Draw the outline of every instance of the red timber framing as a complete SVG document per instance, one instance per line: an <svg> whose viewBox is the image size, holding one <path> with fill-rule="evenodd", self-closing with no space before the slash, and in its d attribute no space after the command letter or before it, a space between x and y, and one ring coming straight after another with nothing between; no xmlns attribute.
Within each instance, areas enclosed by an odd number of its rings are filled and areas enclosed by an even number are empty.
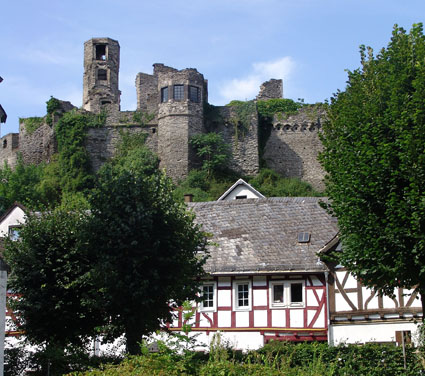
<svg viewBox="0 0 425 376"><path fill-rule="evenodd" d="M214 286L214 304L209 303L209 307L203 307L202 303L197 305L192 326L192 331L211 332L219 331L226 332L258 332L263 336L265 344L270 340L311 341L327 341L327 303L325 277L323 273L314 274L284 274L278 275L213 277L209 280L204 281L204 285ZM245 284L249 286L248 302L244 302L246 306L238 306L236 295L239 291L236 286ZM277 304L272 302L273 285L282 285L284 290L284 302ZM182 319L182 312L176 311L177 316L175 321L169 325L169 329L175 331L181 330L183 324ZM302 285L302 302L299 290L297 302L292 303L292 284Z"/></svg>
<svg viewBox="0 0 425 376"><path fill-rule="evenodd" d="M380 296L376 291L366 288L358 281L344 268L330 268L329 283L329 308L330 320L332 324L336 324L370 322L406 321L421 317L422 310L417 296L418 294L406 289L400 288L395 292L395 297L391 298L387 296Z"/></svg>

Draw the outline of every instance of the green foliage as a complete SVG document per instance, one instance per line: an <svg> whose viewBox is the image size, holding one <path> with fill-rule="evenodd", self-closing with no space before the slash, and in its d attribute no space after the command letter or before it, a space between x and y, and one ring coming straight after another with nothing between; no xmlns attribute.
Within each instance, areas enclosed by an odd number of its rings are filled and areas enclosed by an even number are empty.
<svg viewBox="0 0 425 376"><path fill-rule="evenodd" d="M191 170L189 173L187 178L180 182L174 192L174 197L179 200L183 199L184 194L193 194L193 201L197 202L206 201L213 201L219 198L240 176L228 170L219 172L209 176L206 170Z"/></svg>
<svg viewBox="0 0 425 376"><path fill-rule="evenodd" d="M58 156L57 160L58 166L59 183L60 187L63 192L75 192L84 190L90 188L93 184L93 176L91 173L88 154L84 144L87 130L90 128L103 127L107 118L105 114L100 114L82 113L71 111L63 115L58 122L55 128L56 137L58 145Z"/></svg>
<svg viewBox="0 0 425 376"><path fill-rule="evenodd" d="M343 246L339 261L348 268L369 287L380 288L390 295L399 286L415 288L425 297L425 123L425 40L422 24L413 25L409 33L395 25L390 43L375 56L371 48L360 47L361 67L348 73L348 83L345 91L337 93L331 100L328 122L324 125L323 150L321 161L327 173L326 186L331 202L331 210L338 218Z"/></svg>
<svg viewBox="0 0 425 376"><path fill-rule="evenodd" d="M183 199L184 194L193 194L193 202L212 201L216 200L241 177L249 183L261 193L267 197L318 197L323 196L323 193L314 190L310 185L295 178L285 178L274 171L269 169L261 169L258 175L253 177L248 177L242 176L230 170L221 171L210 176L205 170L191 170L187 178L180 182L174 192L176 199Z"/></svg>
<svg viewBox="0 0 425 376"><path fill-rule="evenodd" d="M253 117L256 117L257 113L257 107L255 101L245 101L232 100L227 106L231 107L233 114L234 114L232 118L235 129L235 137L236 141L238 140L240 135L243 138L250 128Z"/></svg>
<svg viewBox="0 0 425 376"><path fill-rule="evenodd" d="M250 179L249 178L249 183L255 188L267 197L318 197L323 195L323 194L314 190L310 184L301 181L295 178L284 178L276 172L270 169L261 169L258 175Z"/></svg>
<svg viewBox="0 0 425 376"><path fill-rule="evenodd" d="M273 342L260 350L241 355L230 349L215 336L210 351L208 359L202 355L197 356L188 353L180 355L164 350L154 354L146 353L142 356L125 359L119 366L108 366L89 372L72 374L81 376L96 375L112 376L143 375L194 375L205 376L228 375L252 375L261 376L265 375L306 376L335 376L358 375L383 376L420 375L423 371L413 348L407 347L407 370L403 368L402 348L391 345L343 345L336 347L330 347L324 343L303 343Z"/></svg>
<svg viewBox="0 0 425 376"><path fill-rule="evenodd" d="M19 320L18 329L25 331L27 339L34 344L47 344L47 348L65 348L68 344L83 345L88 336L96 334L95 328L103 322L102 306L96 304L97 292L90 279L93 258L87 246L87 234L84 230L87 226L88 216L82 211L70 211L65 209L46 212L41 215L27 214L27 221L20 231L20 241L6 240L5 259L13 271L8 282L9 288L22 294L20 298L11 300L10 304L16 313Z"/></svg>
<svg viewBox="0 0 425 376"><path fill-rule="evenodd" d="M198 134L191 137L190 144L194 149L197 155L201 160L203 170L207 172L207 177L211 176L215 172L222 170L226 168L230 158L230 151L228 145L224 141L222 135L217 133L209 133L205 134Z"/></svg>
<svg viewBox="0 0 425 376"><path fill-rule="evenodd" d="M138 124L142 126L144 126L146 125L155 118L155 114L153 113L149 113L143 112L138 110L133 113L133 121Z"/></svg>
<svg viewBox="0 0 425 376"><path fill-rule="evenodd" d="M272 118L276 114L283 114L288 115L296 113L300 108L304 106L304 102L296 102L291 99L276 98L274 99L270 99L266 101L260 99L257 103L258 112L261 117L266 118Z"/></svg>
<svg viewBox="0 0 425 376"><path fill-rule="evenodd" d="M20 122L24 122L26 132L30 135L34 133L39 127L43 125L45 121L45 117L29 117L27 118L20 118Z"/></svg>
<svg viewBox="0 0 425 376"><path fill-rule="evenodd" d="M34 166L36 165L24 165L21 157L19 155L17 165L13 171L6 163L0 171L0 212L2 212L9 208L14 202L18 202L30 208L40 208L40 202L43 201L43 197L37 187L42 178L43 172L43 165Z"/></svg>
<svg viewBox="0 0 425 376"><path fill-rule="evenodd" d="M52 96L51 96L49 100L46 103L46 110L48 115L51 115L61 108L61 106L60 101Z"/></svg>

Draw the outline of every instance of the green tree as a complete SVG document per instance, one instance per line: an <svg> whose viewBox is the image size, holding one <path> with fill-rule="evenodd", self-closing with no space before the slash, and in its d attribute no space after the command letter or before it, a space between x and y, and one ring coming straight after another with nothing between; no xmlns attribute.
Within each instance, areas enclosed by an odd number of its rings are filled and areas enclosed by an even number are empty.
<svg viewBox="0 0 425 376"><path fill-rule="evenodd" d="M91 279L90 271L94 261L89 251L86 234L81 230L87 227L88 217L85 212L62 210L56 210L38 215L28 214L25 224L20 231L19 241L6 240L5 258L12 271L8 284L9 288L19 293L21 298L10 301L19 318L19 329L24 330L28 339L32 343L63 349L70 344L82 345L88 337L95 334L95 328L103 322L105 316L100 305L95 304L97 293Z"/></svg>
<svg viewBox="0 0 425 376"><path fill-rule="evenodd" d="M197 156L202 160L202 169L207 172L209 178L213 173L226 168L230 157L230 151L228 145L224 142L223 137L219 134L212 132L205 134L199 134L191 137L190 142L191 146L195 149Z"/></svg>
<svg viewBox="0 0 425 376"><path fill-rule="evenodd" d="M16 167L13 169L6 164L0 170L0 211L2 212L7 209L16 201L30 208L39 207L42 198L36 188L42 178L43 172L43 166L30 165L26 166L23 162L21 157L19 157Z"/></svg>
<svg viewBox="0 0 425 376"><path fill-rule="evenodd" d="M329 120L324 126L322 163L327 173L326 184L332 211L338 218L344 251L339 256L341 263L346 266L369 287L378 288L387 293L392 293L395 287L414 288L421 293L423 309L425 294L425 49L425 40L422 24L415 24L409 33L395 25L390 43L375 56L371 48L361 47L361 67L348 73L348 84L345 91L336 93L332 99L328 114Z"/></svg>
<svg viewBox="0 0 425 376"><path fill-rule="evenodd" d="M156 160L147 149L140 151L134 150L126 155L119 161L115 160L103 166L99 173L95 189L90 198L91 212L89 231L92 235L92 248L99 257L93 273L102 292L102 305L111 321L106 334L114 338L125 332L127 351L132 354L140 353L139 343L143 336L159 328L162 322L172 320L171 309L179 307L186 299L192 300L196 299L199 284L198 279L203 273L204 256L199 256L198 252L205 253L206 241L204 234L194 222L194 216L187 211L185 206L174 199L172 194L173 186L170 180L157 169L148 174L144 168ZM133 159L135 155L143 156L138 162Z"/></svg>

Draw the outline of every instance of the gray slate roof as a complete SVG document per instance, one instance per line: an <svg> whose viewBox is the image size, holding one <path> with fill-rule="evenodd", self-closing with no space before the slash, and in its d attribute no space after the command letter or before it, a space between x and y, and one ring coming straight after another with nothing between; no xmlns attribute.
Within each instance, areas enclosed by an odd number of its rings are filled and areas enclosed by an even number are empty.
<svg viewBox="0 0 425 376"><path fill-rule="evenodd" d="M196 222L202 224L203 230L213 235L211 241L219 246L210 246L210 257L205 266L206 272L213 274L226 274L272 272L301 272L324 271L325 267L319 260L316 253L332 239L338 231L336 219L331 217L319 205L319 201L327 201L327 198L309 198L290 197L286 198L273 198L191 203L187 205L196 215ZM298 232L309 232L311 236L309 243L298 243Z"/></svg>

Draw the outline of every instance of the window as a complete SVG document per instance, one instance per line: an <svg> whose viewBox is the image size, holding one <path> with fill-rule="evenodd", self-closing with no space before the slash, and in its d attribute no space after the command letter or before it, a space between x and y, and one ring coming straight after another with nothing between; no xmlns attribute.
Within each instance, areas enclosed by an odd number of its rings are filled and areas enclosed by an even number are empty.
<svg viewBox="0 0 425 376"><path fill-rule="evenodd" d="M198 87L194 86L189 86L189 97L190 101L198 103L200 102L200 90Z"/></svg>
<svg viewBox="0 0 425 376"><path fill-rule="evenodd" d="M251 281L235 281L233 286L234 306L235 310L251 310Z"/></svg>
<svg viewBox="0 0 425 376"><path fill-rule="evenodd" d="M270 284L270 308L289 307L304 307L304 281L271 281Z"/></svg>
<svg viewBox="0 0 425 376"><path fill-rule="evenodd" d="M14 225L10 225L8 231L8 235L10 239L10 240L14 241L19 240L20 234L19 234L21 227L21 226Z"/></svg>
<svg viewBox="0 0 425 376"><path fill-rule="evenodd" d="M184 99L184 85L174 85L173 88L173 96L174 100L180 101Z"/></svg>
<svg viewBox="0 0 425 376"><path fill-rule="evenodd" d="M204 283L201 290L202 295L201 310L202 311L215 311L216 309L216 286L215 282L212 282L208 283Z"/></svg>
<svg viewBox="0 0 425 376"><path fill-rule="evenodd" d="M307 232L302 232L298 233L298 242L301 243L308 243L310 240L310 234Z"/></svg>
<svg viewBox="0 0 425 376"><path fill-rule="evenodd" d="M247 195L239 195L234 198L236 199L247 199Z"/></svg>
<svg viewBox="0 0 425 376"><path fill-rule="evenodd" d="M107 70L105 69L98 69L97 73L97 77L99 81L106 81L107 79Z"/></svg>
<svg viewBox="0 0 425 376"><path fill-rule="evenodd" d="M168 91L168 87L165 87L161 89L161 102L167 102L169 98Z"/></svg>
<svg viewBox="0 0 425 376"><path fill-rule="evenodd" d="M102 44L100 44L95 46L96 50L96 60L101 60L105 61L106 59L106 45Z"/></svg>

